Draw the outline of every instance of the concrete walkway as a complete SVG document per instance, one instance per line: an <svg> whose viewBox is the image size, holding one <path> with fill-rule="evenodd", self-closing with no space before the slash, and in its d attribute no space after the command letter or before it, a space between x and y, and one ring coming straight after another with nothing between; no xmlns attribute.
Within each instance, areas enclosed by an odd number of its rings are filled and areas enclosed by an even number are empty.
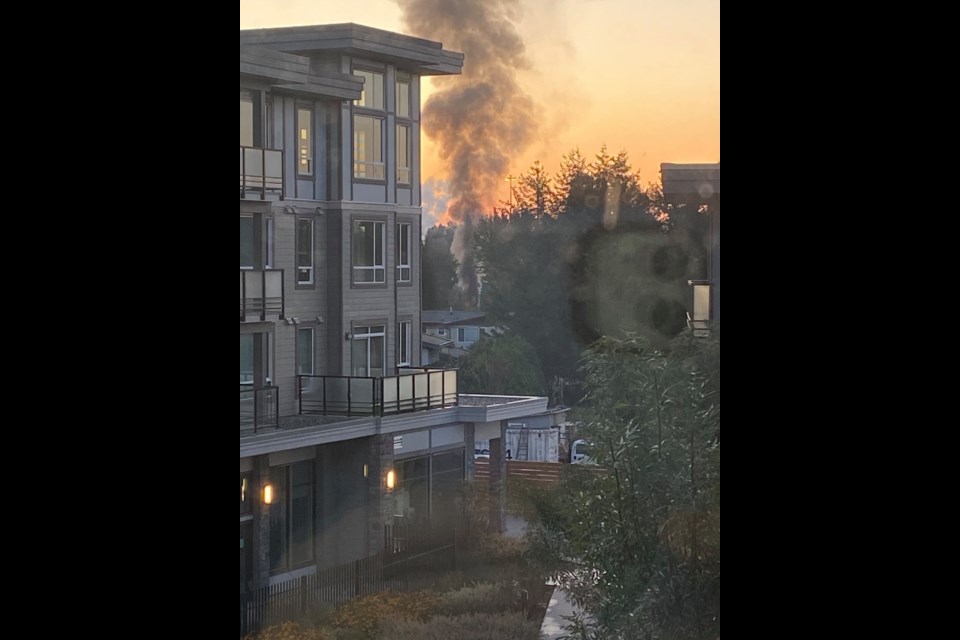
<svg viewBox="0 0 960 640"><path fill-rule="evenodd" d="M565 628L569 621L564 618L574 615L579 610L568 598L565 592L560 589L555 589L547 606L545 616L540 630L541 640L556 640L567 635ZM527 523L523 518L507 514L504 521L504 535L519 538L523 537L527 527Z"/></svg>

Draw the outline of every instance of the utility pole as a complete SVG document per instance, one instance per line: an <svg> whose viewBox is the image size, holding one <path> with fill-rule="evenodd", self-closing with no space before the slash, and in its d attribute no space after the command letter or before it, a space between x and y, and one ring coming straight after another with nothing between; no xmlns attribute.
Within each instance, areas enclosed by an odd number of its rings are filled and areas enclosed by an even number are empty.
<svg viewBox="0 0 960 640"><path fill-rule="evenodd" d="M510 175L504 179L509 182L509 203L512 208L512 193L513 191L512 186L512 182L518 178Z"/></svg>

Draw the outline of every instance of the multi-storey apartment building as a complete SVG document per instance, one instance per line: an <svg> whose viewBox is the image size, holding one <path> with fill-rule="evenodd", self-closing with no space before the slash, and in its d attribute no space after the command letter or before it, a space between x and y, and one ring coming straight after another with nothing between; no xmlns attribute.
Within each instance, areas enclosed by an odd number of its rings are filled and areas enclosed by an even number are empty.
<svg viewBox="0 0 960 640"><path fill-rule="evenodd" d="M449 511L457 485L472 474L475 429L546 411L546 398L466 396L457 393L457 371L421 370L420 252L421 222L420 161L420 78L460 72L464 55L443 49L439 43L351 24L240 31L240 582L243 591L362 557L382 548L384 526L397 520L420 522Z"/></svg>

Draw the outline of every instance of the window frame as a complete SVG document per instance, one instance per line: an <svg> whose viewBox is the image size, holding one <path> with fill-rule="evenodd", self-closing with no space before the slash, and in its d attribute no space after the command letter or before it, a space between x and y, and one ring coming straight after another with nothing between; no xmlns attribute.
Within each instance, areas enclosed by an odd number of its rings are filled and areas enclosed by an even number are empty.
<svg viewBox="0 0 960 640"><path fill-rule="evenodd" d="M396 225L396 280L398 284L404 284L408 285L412 284L412 224L408 222L398 222ZM406 253L406 262L403 262L403 253ZM406 242L404 247L404 232L406 235Z"/></svg>
<svg viewBox="0 0 960 640"><path fill-rule="evenodd" d="M316 506L316 463L311 459L270 468L269 476L275 491L275 500L268 508L268 517L270 533L270 555L268 559L271 576L311 565L315 562L316 556L317 511ZM309 533L305 547L309 552L309 558L294 563L290 559L295 546L294 517L294 499L295 489L309 486L309 499L303 503L309 507ZM293 468L303 464L307 470L307 482L293 483ZM278 540L274 539L274 519L278 520ZM277 554L277 562L274 561L274 554Z"/></svg>
<svg viewBox="0 0 960 640"><path fill-rule="evenodd" d="M381 372L379 377L386 375L386 324L370 322L366 324L355 324L351 333L351 358L350 367L351 375L355 377L378 377L371 374L372 369L371 365L372 345L374 338L381 338ZM354 360L354 346L358 342L366 342L366 353L365 376L356 372L358 368Z"/></svg>
<svg viewBox="0 0 960 640"><path fill-rule="evenodd" d="M387 248L386 241L386 220L366 217L352 219L351 232L351 281L353 285L363 287L387 287L385 270ZM358 227L362 224L374 224L372 255L372 264L357 264L358 254L356 248ZM373 280L358 279L357 274L373 270ZM380 251L380 264L377 263L377 255L378 239Z"/></svg>
<svg viewBox="0 0 960 640"><path fill-rule="evenodd" d="M316 240L315 236L316 228L313 217L301 216L297 216L295 223L295 249L294 253L295 263L295 286L298 288L314 288L316 281ZM301 227L301 223L309 223L309 236L310 244L308 265L301 265L300 261L301 257L300 242L302 236ZM301 270L308 270L309 275L309 279L305 281L300 281Z"/></svg>
<svg viewBox="0 0 960 640"><path fill-rule="evenodd" d="M296 104L296 147L297 151L296 160L296 172L298 178L312 178L314 175L314 142L313 138L314 110L313 106L302 104ZM307 113L307 121L306 142L304 143L303 132L301 124L301 113ZM301 170L301 162L304 158L304 151L306 151L306 158L307 164L306 171Z"/></svg>
<svg viewBox="0 0 960 640"><path fill-rule="evenodd" d="M397 360L396 367L412 366L411 358L412 336L412 322L408 320L402 320L397 323L398 328L397 337ZM404 358L404 349L406 352L406 358Z"/></svg>
<svg viewBox="0 0 960 640"><path fill-rule="evenodd" d="M395 113L398 118L412 119L412 76L410 73L397 70L395 77ZM406 100L401 100L401 85L406 86ZM401 112L401 103L405 106L407 112Z"/></svg>
<svg viewBox="0 0 960 640"><path fill-rule="evenodd" d="M355 113L353 119L353 143L352 147L353 163L353 180L363 182L377 184L386 184L386 166L384 150L385 146L384 134L385 130L385 118L380 115L376 115L364 113ZM373 136L374 140L369 147L372 151L372 159L366 159L366 146L364 146L363 160L358 159L360 155L357 151L361 148L359 144L358 123L359 119L370 119L379 130L379 136L374 131ZM362 176L358 170L362 164L364 168ZM375 143L379 138L379 145Z"/></svg>
<svg viewBox="0 0 960 640"><path fill-rule="evenodd" d="M396 181L398 186L408 187L412 185L412 127L410 124L398 123L395 125L396 145ZM399 132L405 130L404 143L401 147L400 141L401 137ZM400 173L405 171L405 177ZM401 158L403 162L401 165Z"/></svg>
<svg viewBox="0 0 960 640"><path fill-rule="evenodd" d="M316 370L315 366L316 362L315 350L316 344L316 335L314 327L297 327L296 336L296 352L295 365L297 375L316 375ZM309 337L310 346L309 355L309 371L304 371L301 358L302 337L305 331Z"/></svg>

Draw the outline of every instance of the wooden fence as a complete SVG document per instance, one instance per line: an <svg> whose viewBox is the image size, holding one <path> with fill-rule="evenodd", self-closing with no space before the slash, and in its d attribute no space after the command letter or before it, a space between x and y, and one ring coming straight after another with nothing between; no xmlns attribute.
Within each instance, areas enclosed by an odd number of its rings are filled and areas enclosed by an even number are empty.
<svg viewBox="0 0 960 640"><path fill-rule="evenodd" d="M519 478L541 484L555 484L559 481L561 472L570 465L564 463L506 460L508 478ZM479 482L488 482L490 477L489 460L479 459L475 461L475 480ZM575 465L581 468L597 473L604 473L605 469L592 465Z"/></svg>
<svg viewBox="0 0 960 640"><path fill-rule="evenodd" d="M405 591L427 588L437 580L433 572L451 570L456 567L457 531L424 531L411 528L396 528L388 525L385 529L385 547L382 552L356 561L318 570L313 574L275 584L240 595L240 637L267 627L303 616L319 605L338 605L350 599L388 590Z"/></svg>

